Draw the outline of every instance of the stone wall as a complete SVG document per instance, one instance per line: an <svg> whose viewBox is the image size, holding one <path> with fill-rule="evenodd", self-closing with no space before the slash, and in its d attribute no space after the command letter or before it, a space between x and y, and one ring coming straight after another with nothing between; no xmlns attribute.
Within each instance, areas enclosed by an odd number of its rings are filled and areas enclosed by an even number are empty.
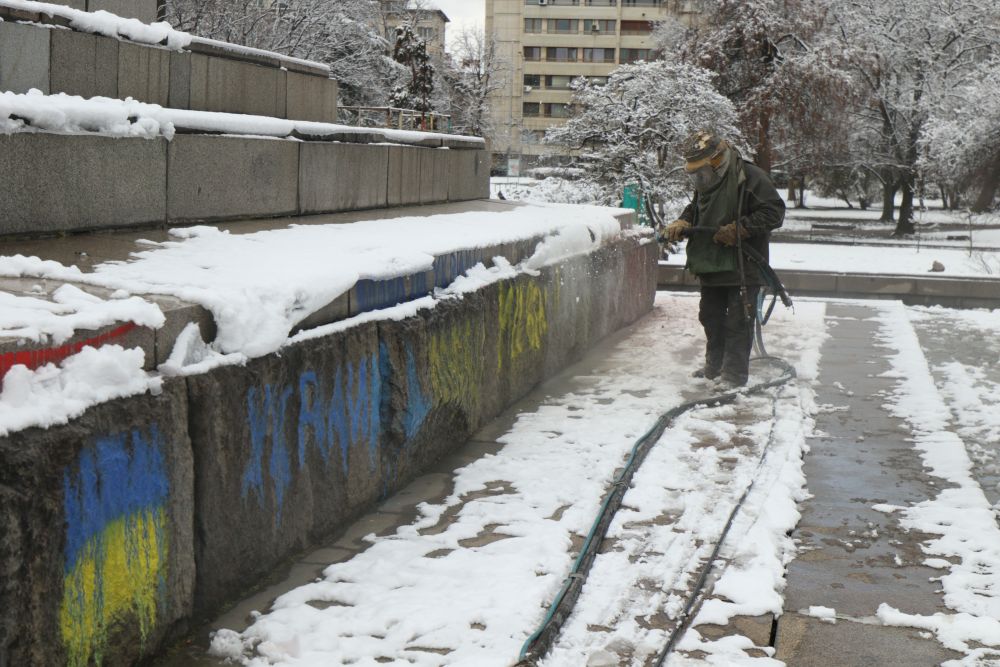
<svg viewBox="0 0 1000 667"><path fill-rule="evenodd" d="M28 431L0 439L0 568L0 665L86 663L99 657L105 664L126 664L156 649L163 638L183 628L182 620L211 614L254 588L276 565L334 534L375 502L392 494L443 454L455 448L537 384L580 357L595 341L642 316L653 304L657 246L624 239L530 276L502 281L403 320L374 322L295 344L274 355L169 383L162 394L106 403L60 429Z"/></svg>
<svg viewBox="0 0 1000 667"><path fill-rule="evenodd" d="M435 201L461 201L489 197L489 165L485 150L354 144L197 134L178 134L172 140L30 133L0 135L0 212L0 236L31 236L100 229L119 229L175 223L330 213Z"/></svg>
<svg viewBox="0 0 1000 667"><path fill-rule="evenodd" d="M64 93L89 98L97 96L119 99L130 97L138 101L179 109L259 115L300 121L336 122L338 85L324 69L276 55L269 57L225 48L215 43L195 40L184 52L69 29L54 29L40 23L15 23L24 17L10 15L0 25L0 91L25 93L34 88L48 94ZM105 0L105 4L126 5L128 0Z"/></svg>
<svg viewBox="0 0 1000 667"><path fill-rule="evenodd" d="M33 429L0 439L0 665L49 665L128 664L154 651L180 620L190 616L194 590L193 509L194 505L192 451L187 428L187 399L184 382L171 381L160 395L135 397L97 406L68 425L47 430Z"/></svg>

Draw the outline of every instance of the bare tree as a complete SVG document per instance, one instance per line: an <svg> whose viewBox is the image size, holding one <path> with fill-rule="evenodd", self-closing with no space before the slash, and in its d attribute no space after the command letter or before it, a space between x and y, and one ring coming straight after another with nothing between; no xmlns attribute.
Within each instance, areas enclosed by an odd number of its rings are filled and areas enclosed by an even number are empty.
<svg viewBox="0 0 1000 667"><path fill-rule="evenodd" d="M381 21L380 6L377 0L187 0L168 0L165 7L165 19L177 28L202 36L241 45L270 50L290 56L314 60L330 65L333 77L341 84L341 93L346 103L385 103L393 83L399 76L399 71L388 57L389 45L377 28Z"/></svg>
<svg viewBox="0 0 1000 667"><path fill-rule="evenodd" d="M912 234L915 230L913 215L920 151L920 140L932 111L968 82L984 60L1000 46L1000 9L993 0L882 0L878 2L839 2L835 13L837 34L852 70L866 94L866 104L881 135L886 157L883 172L897 175L902 201L894 235ZM894 188L886 178L884 210L892 211Z"/></svg>
<svg viewBox="0 0 1000 667"><path fill-rule="evenodd" d="M453 129L457 132L481 136L491 140L495 139L490 104L492 95L505 87L505 77L510 68L509 62L500 55L495 36L476 29L465 29L459 33L454 40L450 59L441 70L450 94L450 105L453 118Z"/></svg>

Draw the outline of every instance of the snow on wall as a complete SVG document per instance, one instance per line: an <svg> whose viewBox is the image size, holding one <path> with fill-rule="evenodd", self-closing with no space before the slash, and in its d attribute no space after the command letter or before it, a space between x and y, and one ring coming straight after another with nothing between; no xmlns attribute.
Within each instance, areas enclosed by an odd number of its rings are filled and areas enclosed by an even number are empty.
<svg viewBox="0 0 1000 667"><path fill-rule="evenodd" d="M467 148L484 148L485 140L475 137L411 131L367 128L328 123L288 120L270 117L218 112L195 111L165 108L158 105L139 102L131 98L122 100L100 97L88 98L64 94L45 95L36 89L24 94L0 92L0 133L10 134L27 131L41 131L71 134L98 134L117 137L172 138L179 127L190 131L283 138L298 134L302 136L357 135L371 136L384 143L417 144L424 142L459 142Z"/></svg>

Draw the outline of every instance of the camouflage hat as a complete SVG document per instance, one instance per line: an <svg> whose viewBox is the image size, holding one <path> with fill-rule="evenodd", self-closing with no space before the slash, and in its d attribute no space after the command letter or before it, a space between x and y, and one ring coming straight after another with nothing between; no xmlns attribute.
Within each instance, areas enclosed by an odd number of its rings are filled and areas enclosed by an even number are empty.
<svg viewBox="0 0 1000 667"><path fill-rule="evenodd" d="M728 146L727 142L711 131L701 130L689 137L682 145L682 154L686 162L685 169L689 172L693 172L721 154Z"/></svg>

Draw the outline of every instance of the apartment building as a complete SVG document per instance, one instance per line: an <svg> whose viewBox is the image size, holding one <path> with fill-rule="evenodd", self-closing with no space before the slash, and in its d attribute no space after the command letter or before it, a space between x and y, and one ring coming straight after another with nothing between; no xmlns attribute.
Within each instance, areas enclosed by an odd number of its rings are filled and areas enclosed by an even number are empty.
<svg viewBox="0 0 1000 667"><path fill-rule="evenodd" d="M699 0L486 0L486 31L498 39L498 54L511 65L506 87L495 95L492 106L496 136L493 146L494 156L515 156L515 161L535 162L539 156L557 154L559 149L540 143L546 129L564 121L571 99L570 82L581 75L601 82L619 65L654 58L652 39L654 24L672 16L689 25L700 17Z"/></svg>
<svg viewBox="0 0 1000 667"><path fill-rule="evenodd" d="M385 36L391 43L395 38L395 28L405 22L409 22L413 24L417 33L427 44L427 53L433 57L443 58L446 48L446 28L451 19L431 0L381 0Z"/></svg>

